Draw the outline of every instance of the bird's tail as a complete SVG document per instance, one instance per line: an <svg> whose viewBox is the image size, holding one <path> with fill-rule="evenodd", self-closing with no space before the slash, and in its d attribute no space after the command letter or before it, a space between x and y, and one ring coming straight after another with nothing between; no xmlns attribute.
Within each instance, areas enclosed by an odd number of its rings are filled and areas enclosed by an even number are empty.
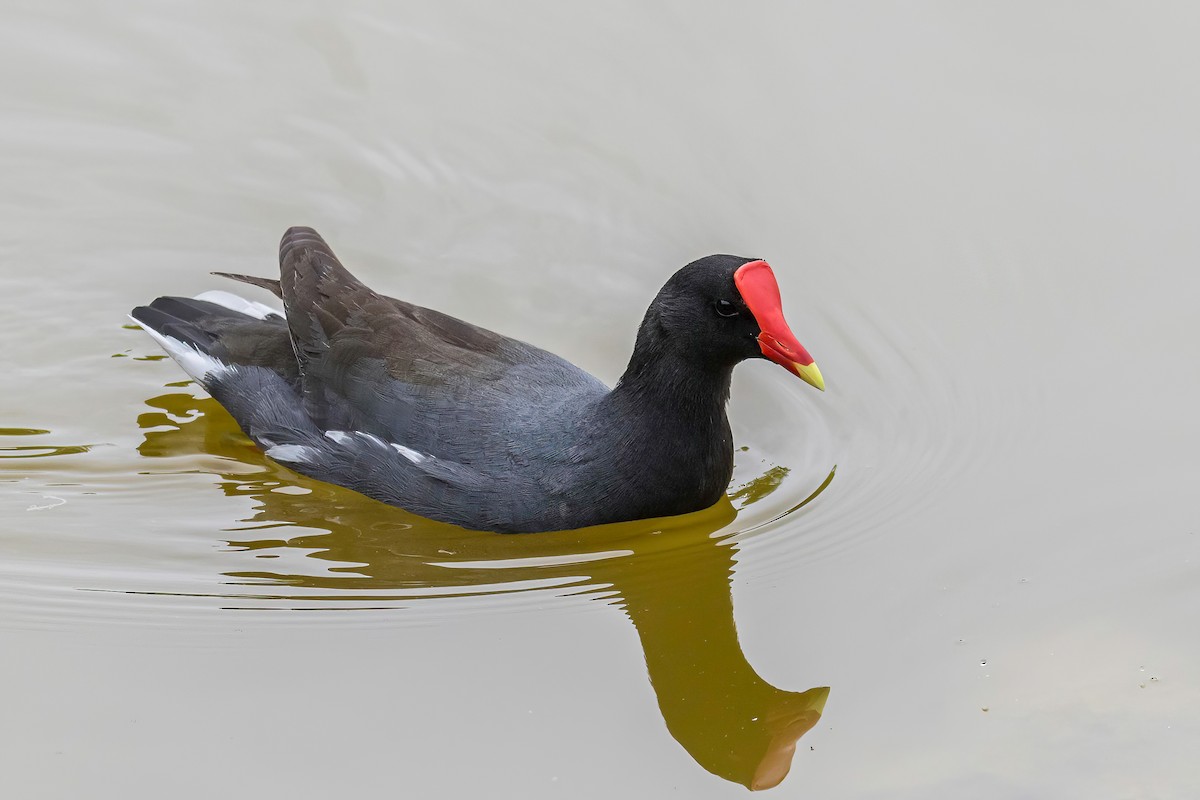
<svg viewBox="0 0 1200 800"><path fill-rule="evenodd" d="M230 366L212 351L218 340L222 327L230 322L252 318L264 319L278 312L262 304L252 302L226 292L207 292L195 298L175 297L159 297L147 306L140 306L133 309L130 316L193 378L203 385L207 379L228 370Z"/></svg>

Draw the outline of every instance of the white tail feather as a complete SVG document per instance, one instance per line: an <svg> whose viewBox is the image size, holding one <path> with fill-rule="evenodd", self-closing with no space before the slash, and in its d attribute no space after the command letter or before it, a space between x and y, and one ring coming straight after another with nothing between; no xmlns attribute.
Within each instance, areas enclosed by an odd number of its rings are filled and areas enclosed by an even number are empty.
<svg viewBox="0 0 1200 800"><path fill-rule="evenodd" d="M231 366L205 353L201 352L189 344L169 335L163 334L132 317L129 318L142 327L187 374L197 381L203 384L207 376L218 376L233 370Z"/></svg>
<svg viewBox="0 0 1200 800"><path fill-rule="evenodd" d="M219 290L210 290L197 295L194 299L211 302L234 311L239 312L258 319L264 319L269 316L281 317L283 313L261 302L248 300L230 292Z"/></svg>

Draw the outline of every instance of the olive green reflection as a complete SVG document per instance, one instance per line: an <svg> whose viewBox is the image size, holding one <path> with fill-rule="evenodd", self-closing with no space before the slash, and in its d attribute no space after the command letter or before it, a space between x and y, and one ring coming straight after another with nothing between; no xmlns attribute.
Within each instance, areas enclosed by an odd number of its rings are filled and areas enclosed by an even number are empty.
<svg viewBox="0 0 1200 800"><path fill-rule="evenodd" d="M423 519L338 487L301 476L265 458L214 400L174 392L147 401L158 411L141 414L137 424L146 431L140 454L156 458L209 454L222 459L210 468L227 496L248 495L259 504L255 513L228 543L235 548L280 553L282 548L302 548L315 562L312 574L284 574L267 571L225 573L231 584L263 590L237 597L325 603L323 607L362 608L364 604L413 600L414 596L512 591L513 584L560 585L572 594L593 593L623 607L639 633L651 682L669 732L703 768L721 777L756 790L777 785L789 771L796 741L818 722L829 691L826 686L795 693L778 689L760 678L743 655L735 628L730 587L736 544L713 534L730 524L737 513L727 499L705 511L680 517L610 525L574 531L518 535L475 532ZM755 500L775 489L782 477L776 468L740 493Z"/></svg>

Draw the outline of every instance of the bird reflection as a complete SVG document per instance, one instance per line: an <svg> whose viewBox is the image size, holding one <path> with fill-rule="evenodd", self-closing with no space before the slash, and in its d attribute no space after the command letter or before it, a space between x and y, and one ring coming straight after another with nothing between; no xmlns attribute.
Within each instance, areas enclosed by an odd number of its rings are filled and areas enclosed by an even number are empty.
<svg viewBox="0 0 1200 800"><path fill-rule="evenodd" d="M295 572L227 571L228 583L256 589L241 596L305 607L389 607L424 596L500 593L531 587L563 587L572 594L594 593L623 608L637 630L661 713L670 733L704 769L754 790L774 787L788 774L797 740L818 722L828 694L828 686L795 693L778 689L760 678L745 658L737 638L730 591L736 543L718 535L737 515L728 499L704 511L685 516L602 526L583 530L525 535L483 534L423 519L341 488L303 477L265 458L214 400L176 391L146 401L154 410L137 418L145 438L138 451L148 457L204 459L202 469L219 478L219 488L228 495L252 497L257 508L228 541L231 547L265 556L304 555L284 561ZM770 492L781 480L777 467L738 493L753 499Z"/></svg>

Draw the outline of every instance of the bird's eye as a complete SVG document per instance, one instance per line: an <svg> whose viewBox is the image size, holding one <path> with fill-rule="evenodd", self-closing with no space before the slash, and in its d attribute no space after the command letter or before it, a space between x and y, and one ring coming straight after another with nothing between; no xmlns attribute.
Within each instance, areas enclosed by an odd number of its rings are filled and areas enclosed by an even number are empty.
<svg viewBox="0 0 1200 800"><path fill-rule="evenodd" d="M736 306L729 301L723 299L715 301L714 306L716 312L719 316L726 317L733 317L738 316L739 312Z"/></svg>

